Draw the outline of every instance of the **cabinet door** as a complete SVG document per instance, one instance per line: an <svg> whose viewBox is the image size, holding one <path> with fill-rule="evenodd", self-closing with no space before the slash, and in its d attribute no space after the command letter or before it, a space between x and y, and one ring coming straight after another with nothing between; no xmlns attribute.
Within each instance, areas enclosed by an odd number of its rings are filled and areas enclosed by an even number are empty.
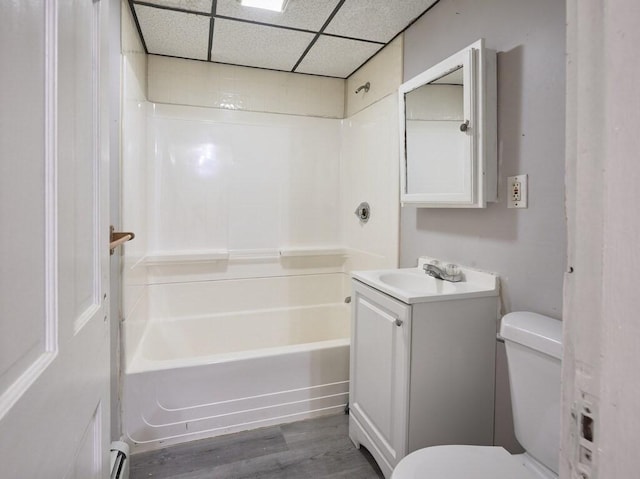
<svg viewBox="0 0 640 479"><path fill-rule="evenodd" d="M380 449L389 463L393 466L406 454L407 432L409 348L410 340L410 307L354 280L353 287L351 362L351 387L350 392L351 412Z"/></svg>

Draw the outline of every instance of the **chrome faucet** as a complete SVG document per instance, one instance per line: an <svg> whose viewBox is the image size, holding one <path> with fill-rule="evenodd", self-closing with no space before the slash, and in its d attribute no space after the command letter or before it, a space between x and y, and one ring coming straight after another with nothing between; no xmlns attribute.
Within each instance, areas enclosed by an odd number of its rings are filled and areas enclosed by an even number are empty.
<svg viewBox="0 0 640 479"><path fill-rule="evenodd" d="M426 274L437 279L443 280L451 282L458 282L462 280L462 274L458 266L452 264L448 264L443 268L436 264L431 263L427 263L423 265L423 269Z"/></svg>

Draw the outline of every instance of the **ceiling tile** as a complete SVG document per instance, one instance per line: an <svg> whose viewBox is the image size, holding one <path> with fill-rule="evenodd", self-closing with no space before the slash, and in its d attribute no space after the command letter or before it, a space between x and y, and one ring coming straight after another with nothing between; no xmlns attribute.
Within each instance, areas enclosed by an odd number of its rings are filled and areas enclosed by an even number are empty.
<svg viewBox="0 0 640 479"><path fill-rule="evenodd" d="M383 45L322 35L307 54L295 72L332 76L343 78L348 76L380 49L384 46Z"/></svg>
<svg viewBox="0 0 640 479"><path fill-rule="evenodd" d="M272 12L260 9L241 6L237 0L218 0L215 14L258 22L308 30L317 31L321 28L340 0L289 0L288 4L283 13Z"/></svg>
<svg viewBox="0 0 640 479"><path fill-rule="evenodd" d="M314 34L229 20L215 19L211 59L211 61L289 71L291 70L314 37Z"/></svg>
<svg viewBox="0 0 640 479"><path fill-rule="evenodd" d="M144 3L176 8L196 12L201 12L209 14L211 13L212 4L212 0L144 0Z"/></svg>
<svg viewBox="0 0 640 479"><path fill-rule="evenodd" d="M347 0L326 28L325 33L387 43L399 32L400 32L438 0L402 0L402 2L385 0Z"/></svg>
<svg viewBox="0 0 640 479"><path fill-rule="evenodd" d="M167 10L139 5L134 5L142 33L149 53L167 55L186 58L206 60L208 52L208 42L210 18L205 16Z"/></svg>

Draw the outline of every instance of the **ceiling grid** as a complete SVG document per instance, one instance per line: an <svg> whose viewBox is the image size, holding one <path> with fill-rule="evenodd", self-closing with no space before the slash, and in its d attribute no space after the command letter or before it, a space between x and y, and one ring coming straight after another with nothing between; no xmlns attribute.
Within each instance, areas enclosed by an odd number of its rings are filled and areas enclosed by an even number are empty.
<svg viewBox="0 0 640 479"><path fill-rule="evenodd" d="M209 32L207 61L211 61L211 53L213 37L214 30L215 24L215 19L217 7L217 0L212 0L211 10L211 14Z"/></svg>
<svg viewBox="0 0 640 479"><path fill-rule="evenodd" d="M281 13L241 6L238 0L128 0L145 50L150 54L322 76L347 78L399 34L440 0L289 0L285 11Z"/></svg>

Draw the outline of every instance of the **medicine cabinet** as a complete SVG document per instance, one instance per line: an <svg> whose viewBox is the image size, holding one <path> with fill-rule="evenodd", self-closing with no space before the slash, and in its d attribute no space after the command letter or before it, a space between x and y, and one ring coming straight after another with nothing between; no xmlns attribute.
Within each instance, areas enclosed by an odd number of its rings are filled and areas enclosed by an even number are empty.
<svg viewBox="0 0 640 479"><path fill-rule="evenodd" d="M399 87L401 153L401 203L420 207L485 208L487 202L497 201L496 62L496 53L485 48L482 39L437 64Z"/></svg>

